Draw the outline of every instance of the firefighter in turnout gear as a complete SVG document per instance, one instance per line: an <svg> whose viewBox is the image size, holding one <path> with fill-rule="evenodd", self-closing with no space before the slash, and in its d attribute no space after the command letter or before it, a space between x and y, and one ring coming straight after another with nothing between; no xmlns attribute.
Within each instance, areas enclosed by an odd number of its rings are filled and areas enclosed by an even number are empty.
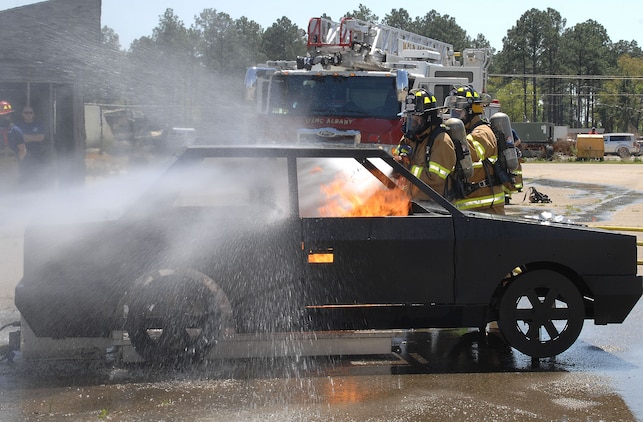
<svg viewBox="0 0 643 422"><path fill-rule="evenodd" d="M395 159L402 163L416 176L440 194L447 197L448 179L456 164L456 155L453 142L440 116L436 98L434 94L424 89L415 89L410 91L402 112L403 126L403 136L394 152ZM427 196L416 188L412 187L411 195L415 200L428 200Z"/></svg>
<svg viewBox="0 0 643 422"><path fill-rule="evenodd" d="M465 182L466 187L464 197L451 199L455 206L462 210L472 210L494 214L504 214L505 195L502 182L496 174L494 166L498 158L498 146L496 137L488 122L482 118L486 99L482 96L469 85L454 88L445 100L444 106L451 111L451 117L459 118L465 125L469 147L474 168L473 176Z"/></svg>

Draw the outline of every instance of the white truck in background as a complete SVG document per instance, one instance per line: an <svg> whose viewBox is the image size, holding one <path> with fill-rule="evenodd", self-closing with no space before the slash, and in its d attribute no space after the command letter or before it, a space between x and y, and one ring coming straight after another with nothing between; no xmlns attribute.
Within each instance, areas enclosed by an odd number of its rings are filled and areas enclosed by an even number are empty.
<svg viewBox="0 0 643 422"><path fill-rule="evenodd" d="M640 155L640 146L636 139L635 135L632 133L603 133L605 155L617 155L623 158L628 158L633 155Z"/></svg>

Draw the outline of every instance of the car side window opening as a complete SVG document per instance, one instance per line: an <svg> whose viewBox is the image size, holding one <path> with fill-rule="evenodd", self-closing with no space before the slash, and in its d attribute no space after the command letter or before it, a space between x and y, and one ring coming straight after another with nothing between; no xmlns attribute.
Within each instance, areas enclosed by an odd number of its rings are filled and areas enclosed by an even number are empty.
<svg viewBox="0 0 643 422"><path fill-rule="evenodd" d="M288 183L286 158L246 157L235 158L225 157L210 157L204 159L198 165L177 176L180 180L176 184L176 197L173 203L173 207L204 207L208 208L229 207L252 210L260 207L279 208L285 213L288 205Z"/></svg>
<svg viewBox="0 0 643 422"><path fill-rule="evenodd" d="M374 174L353 158L301 158L297 161L299 208L300 217L306 218L315 217L357 217L408 216L411 211L411 198L403 189L389 188ZM382 175L389 177L393 172L392 167L380 159L368 160ZM390 186L402 186L403 181L390 178Z"/></svg>

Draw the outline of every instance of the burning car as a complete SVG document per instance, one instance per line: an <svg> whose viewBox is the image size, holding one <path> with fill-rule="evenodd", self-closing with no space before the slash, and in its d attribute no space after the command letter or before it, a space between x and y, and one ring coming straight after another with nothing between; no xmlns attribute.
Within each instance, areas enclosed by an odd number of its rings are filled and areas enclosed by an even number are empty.
<svg viewBox="0 0 643 422"><path fill-rule="evenodd" d="M643 280L637 273L636 237L577 225L460 211L395 161L388 152L375 148L321 148L262 146L197 146L186 149L156 183L116 220L32 227L25 232L24 276L16 288L15 301L23 320L22 330L35 342L51 339L90 340L103 345L115 344L115 333L123 333L143 360L204 359L229 336L286 333L462 327L482 328L496 320L503 338L514 348L534 358L560 355L576 341L586 319L600 325L623 322L642 294ZM421 203L412 201L405 191L413 184L432 199Z"/></svg>

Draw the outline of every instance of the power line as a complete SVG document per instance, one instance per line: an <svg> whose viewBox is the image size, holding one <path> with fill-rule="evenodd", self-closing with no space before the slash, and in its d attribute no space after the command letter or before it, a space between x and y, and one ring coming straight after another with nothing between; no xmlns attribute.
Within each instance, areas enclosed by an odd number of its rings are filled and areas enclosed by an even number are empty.
<svg viewBox="0 0 643 422"><path fill-rule="evenodd" d="M573 93L569 92L559 93L554 93L540 92L536 93L537 97L545 96L554 97L567 97L565 96L584 97L594 96L601 97L643 97L643 94L639 93L615 93L596 91L589 93ZM522 92L517 93L509 92L513 95L519 97L527 96L530 97L534 95L534 93L530 91L525 94Z"/></svg>
<svg viewBox="0 0 643 422"><path fill-rule="evenodd" d="M643 76L626 76L604 75L560 75L538 74L489 74L489 77L521 78L528 78L551 79L567 79L600 80L639 80L643 81Z"/></svg>

